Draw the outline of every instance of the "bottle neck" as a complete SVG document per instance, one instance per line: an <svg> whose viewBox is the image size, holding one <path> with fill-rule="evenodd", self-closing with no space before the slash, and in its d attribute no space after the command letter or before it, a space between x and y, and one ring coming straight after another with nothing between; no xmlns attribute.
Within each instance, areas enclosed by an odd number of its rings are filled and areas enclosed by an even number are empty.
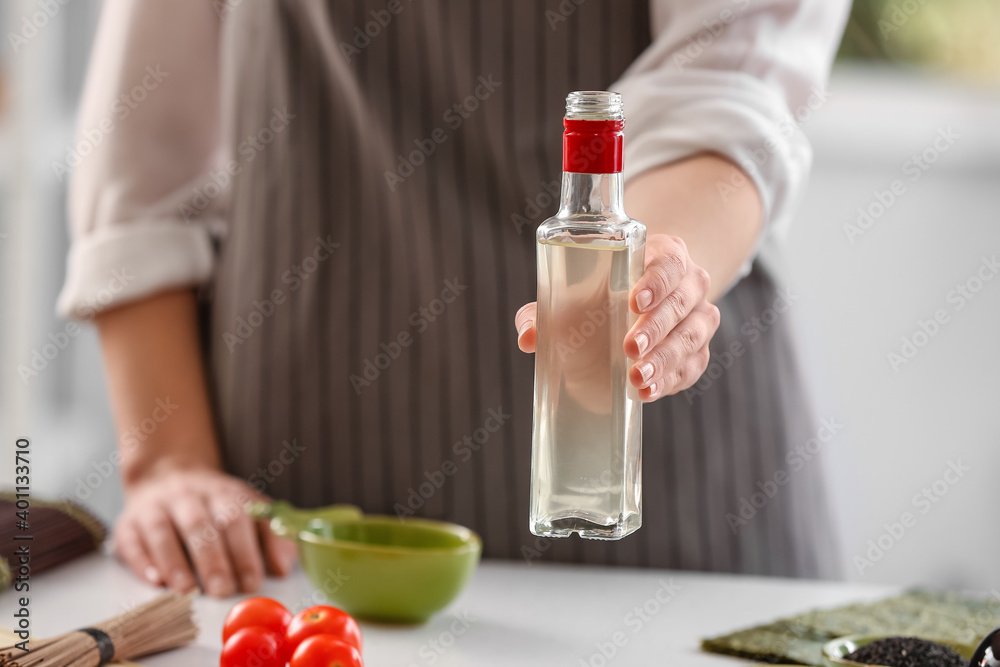
<svg viewBox="0 0 1000 667"><path fill-rule="evenodd" d="M561 201L557 217L591 216L606 218L626 217L623 202L623 176L621 172L601 174L562 172Z"/></svg>

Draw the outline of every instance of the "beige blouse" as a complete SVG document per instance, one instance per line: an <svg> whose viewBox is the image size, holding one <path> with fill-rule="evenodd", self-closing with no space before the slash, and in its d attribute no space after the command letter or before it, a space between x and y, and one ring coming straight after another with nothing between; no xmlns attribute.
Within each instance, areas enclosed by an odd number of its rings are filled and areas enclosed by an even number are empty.
<svg viewBox="0 0 1000 667"><path fill-rule="evenodd" d="M87 317L97 310L139 299L166 288L204 283L213 275L213 237L223 237L228 185L222 166L225 115L219 95L221 78L229 75L220 64L220 23L234 0L105 0L80 110L78 143L63 169L71 175L70 217L73 240L58 311L67 317ZM850 3L846 0L654 0L650 7L654 41L612 88L622 92L627 111L626 179L645 170L699 152L714 151L733 159L750 175L762 195L767 226L758 246L787 224L806 184L812 152L797 123L823 105L825 80ZM130 266L143 267L123 287L111 292L107 286L127 256ZM551 30L572 19L573 2L565 2L545 14ZM208 187L193 187L208 175L216 174ZM740 184L719 183L720 196Z"/></svg>

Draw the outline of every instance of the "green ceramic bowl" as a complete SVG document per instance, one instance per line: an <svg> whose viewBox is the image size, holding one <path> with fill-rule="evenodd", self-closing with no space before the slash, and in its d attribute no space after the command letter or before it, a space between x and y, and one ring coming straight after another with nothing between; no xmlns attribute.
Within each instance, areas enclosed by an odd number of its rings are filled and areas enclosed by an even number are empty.
<svg viewBox="0 0 1000 667"><path fill-rule="evenodd" d="M867 666L862 663L844 659L845 657L859 648L875 641L897 635L856 635L839 638L826 643L823 648L823 656L825 664L829 667L880 667L878 666ZM958 643L933 639L927 639L951 648L967 660L970 659L976 647Z"/></svg>
<svg viewBox="0 0 1000 667"><path fill-rule="evenodd" d="M482 550L481 539L471 530L455 524L423 519L400 519L390 516L362 515L358 509L350 506L335 506L318 510L298 510L288 507L275 507L270 512L272 531L296 537L302 566L311 582L338 607L359 618L396 623L421 623L451 603L464 587L479 562Z"/></svg>

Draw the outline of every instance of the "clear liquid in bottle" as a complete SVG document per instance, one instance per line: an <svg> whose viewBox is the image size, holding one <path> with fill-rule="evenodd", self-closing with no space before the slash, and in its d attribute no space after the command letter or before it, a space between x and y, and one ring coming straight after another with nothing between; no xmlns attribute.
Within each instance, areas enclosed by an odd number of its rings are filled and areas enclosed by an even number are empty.
<svg viewBox="0 0 1000 667"><path fill-rule="evenodd" d="M536 325L537 329L530 530L538 536L563 537L576 533L590 539L621 539L641 526L641 401L627 377L632 363L624 354L624 338L638 317L629 310L629 293L643 272L645 226L623 214L620 169L608 173L564 172L561 211L540 226L537 233L538 288ZM601 92L574 95L615 95Z"/></svg>

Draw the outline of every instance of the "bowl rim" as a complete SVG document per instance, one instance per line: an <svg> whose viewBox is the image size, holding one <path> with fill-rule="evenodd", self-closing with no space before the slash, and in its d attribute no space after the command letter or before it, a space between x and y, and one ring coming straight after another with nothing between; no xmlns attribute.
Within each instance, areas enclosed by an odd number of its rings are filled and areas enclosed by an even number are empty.
<svg viewBox="0 0 1000 667"><path fill-rule="evenodd" d="M847 635L833 639L824 643L822 649L822 653L824 660L833 665L847 665L859 667L885 667L879 665L875 665L848 660L844 657L833 654L834 649L838 648L849 641L856 645L860 642L867 644L882 639L894 637L911 637L943 645L954 650L965 658L961 651L974 651L975 647L953 641L895 633L890 634L861 634Z"/></svg>
<svg viewBox="0 0 1000 667"><path fill-rule="evenodd" d="M306 529L300 530L297 536L297 540L320 545L335 545L339 548L344 548L360 551L390 554L437 554L460 555L473 551L482 552L482 541L479 535L469 528L454 523L431 519L419 518L408 518L404 520L387 515L366 515L357 518L336 522L340 524L360 524L364 523L381 524L415 524L441 532L448 532L462 540L462 544L452 547L420 547L373 544L320 536Z"/></svg>

